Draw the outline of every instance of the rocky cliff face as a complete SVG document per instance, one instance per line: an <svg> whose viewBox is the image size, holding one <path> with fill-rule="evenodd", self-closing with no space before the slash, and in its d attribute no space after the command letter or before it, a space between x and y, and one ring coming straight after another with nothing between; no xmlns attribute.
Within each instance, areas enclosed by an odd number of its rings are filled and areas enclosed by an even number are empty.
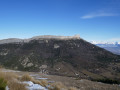
<svg viewBox="0 0 120 90"><path fill-rule="evenodd" d="M36 71L51 74L63 75L68 76L73 76L83 78L95 79L98 78L108 78L119 79L120 68L119 63L120 65L120 57L109 52L92 44L89 43L77 36L73 37L65 37L61 39L55 37L55 38L48 36L46 37L48 38L44 37L45 38L38 37L35 39L36 37L26 41L22 41L15 43L17 42L8 43L4 43L0 44L0 64L8 68L17 69L19 70Z"/></svg>
<svg viewBox="0 0 120 90"><path fill-rule="evenodd" d="M24 43L22 42L26 43L30 42L32 40L47 39L54 39L63 40L76 39L80 39L80 35L68 36L62 36L48 35L44 35L40 36L36 36L28 39L24 39L12 38L0 40L0 44L13 43Z"/></svg>

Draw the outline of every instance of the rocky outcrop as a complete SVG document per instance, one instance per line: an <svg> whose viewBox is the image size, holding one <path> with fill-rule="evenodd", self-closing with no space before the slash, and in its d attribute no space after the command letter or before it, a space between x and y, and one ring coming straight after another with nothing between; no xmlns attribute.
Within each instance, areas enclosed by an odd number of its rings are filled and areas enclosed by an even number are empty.
<svg viewBox="0 0 120 90"><path fill-rule="evenodd" d="M28 39L24 39L12 38L0 40L0 44L11 43L24 43L22 42L26 43L32 40L46 39L54 39L63 40L76 39L80 39L80 35L68 36L62 36L48 35L43 35L41 36L36 36Z"/></svg>

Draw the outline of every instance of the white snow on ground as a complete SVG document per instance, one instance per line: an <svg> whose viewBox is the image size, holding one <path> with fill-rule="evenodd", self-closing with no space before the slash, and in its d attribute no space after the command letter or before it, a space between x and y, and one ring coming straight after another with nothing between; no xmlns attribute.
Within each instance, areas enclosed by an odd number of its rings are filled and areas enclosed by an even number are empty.
<svg viewBox="0 0 120 90"><path fill-rule="evenodd" d="M38 84L34 84L33 82L29 81L25 81L22 83L29 85L25 87L29 90L49 90L44 87Z"/></svg>
<svg viewBox="0 0 120 90"><path fill-rule="evenodd" d="M49 79L47 78L39 78L36 77L36 79L43 80Z"/></svg>
<svg viewBox="0 0 120 90"><path fill-rule="evenodd" d="M3 69L2 68L2 72L21 72L19 71L11 70Z"/></svg>
<svg viewBox="0 0 120 90"><path fill-rule="evenodd" d="M37 74L31 74L30 76L34 77L35 78L41 80L45 80L49 78L43 78L41 77Z"/></svg>
<svg viewBox="0 0 120 90"><path fill-rule="evenodd" d="M40 76L37 74L32 74L29 76Z"/></svg>
<svg viewBox="0 0 120 90"><path fill-rule="evenodd" d="M9 90L8 86L6 86L5 90Z"/></svg>
<svg viewBox="0 0 120 90"><path fill-rule="evenodd" d="M48 89L38 84L34 84L33 82L29 81L25 81L23 82L19 82L25 84L26 84L26 88L29 90L48 90ZM9 87L7 85L5 90L9 90Z"/></svg>

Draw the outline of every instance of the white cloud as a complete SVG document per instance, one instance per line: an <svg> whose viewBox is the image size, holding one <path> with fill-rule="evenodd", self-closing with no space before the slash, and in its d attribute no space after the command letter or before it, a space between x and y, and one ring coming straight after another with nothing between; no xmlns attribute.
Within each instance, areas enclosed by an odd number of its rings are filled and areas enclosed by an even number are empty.
<svg viewBox="0 0 120 90"><path fill-rule="evenodd" d="M101 12L103 13L93 13L82 16L81 19L87 19L99 17L110 16L118 16L118 14L109 13L105 13Z"/></svg>

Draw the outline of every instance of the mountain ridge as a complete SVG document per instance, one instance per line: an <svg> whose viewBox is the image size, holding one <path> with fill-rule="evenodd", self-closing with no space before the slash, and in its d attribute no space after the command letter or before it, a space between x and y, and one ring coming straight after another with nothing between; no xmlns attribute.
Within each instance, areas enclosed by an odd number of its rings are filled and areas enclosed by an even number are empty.
<svg viewBox="0 0 120 90"><path fill-rule="evenodd" d="M76 34L78 35L70 36L63 36L49 35L45 35L35 36L31 38L25 39L16 38L12 38L4 39L0 40L0 44L9 43L18 43L25 42L26 43L32 40L45 39L58 39L62 40L75 39L80 39L80 35Z"/></svg>
<svg viewBox="0 0 120 90"><path fill-rule="evenodd" d="M114 54L90 43L86 41L81 38L73 39L56 39L52 38L52 39L47 38L41 39L34 39L26 43L27 42L17 43L8 43L0 44L0 64L7 68L15 69L19 70L39 72L43 72L43 73L59 75L69 76L81 78L94 79L106 78L119 79L120 68L119 63L120 65L120 56Z"/></svg>

